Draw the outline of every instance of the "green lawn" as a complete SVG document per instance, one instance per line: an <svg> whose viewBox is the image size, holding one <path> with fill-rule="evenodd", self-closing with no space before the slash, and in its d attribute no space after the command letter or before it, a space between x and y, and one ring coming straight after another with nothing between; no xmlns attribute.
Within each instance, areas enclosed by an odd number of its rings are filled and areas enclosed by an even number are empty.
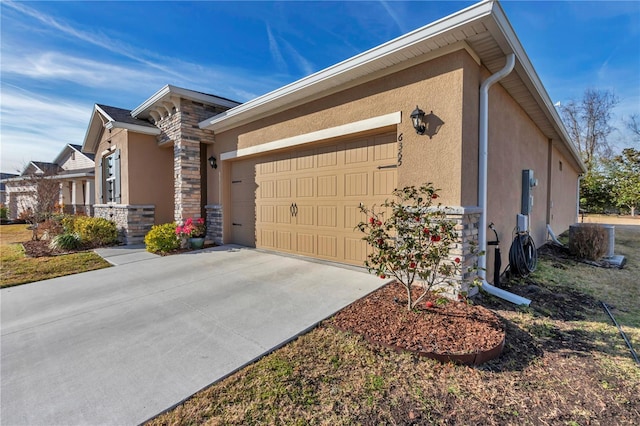
<svg viewBox="0 0 640 426"><path fill-rule="evenodd" d="M95 253L90 251L49 257L31 258L25 256L24 249L20 243L31 239L31 231L27 229L27 225L2 225L0 229L0 287L6 287L38 281L107 267L111 265Z"/></svg>

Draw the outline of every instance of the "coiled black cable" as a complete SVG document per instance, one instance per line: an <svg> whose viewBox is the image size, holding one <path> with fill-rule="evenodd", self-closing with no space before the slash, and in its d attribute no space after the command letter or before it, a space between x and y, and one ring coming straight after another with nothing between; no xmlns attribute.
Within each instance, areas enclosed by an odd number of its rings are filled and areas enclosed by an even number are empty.
<svg viewBox="0 0 640 426"><path fill-rule="evenodd" d="M519 276L525 277L536 270L538 259L537 250L533 240L528 232L519 232L516 235L509 251L509 268L512 273Z"/></svg>

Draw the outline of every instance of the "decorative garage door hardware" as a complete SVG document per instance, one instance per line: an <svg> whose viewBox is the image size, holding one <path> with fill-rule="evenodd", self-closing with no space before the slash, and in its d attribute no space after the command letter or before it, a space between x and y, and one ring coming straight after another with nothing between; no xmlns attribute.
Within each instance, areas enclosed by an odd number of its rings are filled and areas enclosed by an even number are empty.
<svg viewBox="0 0 640 426"><path fill-rule="evenodd" d="M397 168L398 166L398 164L389 164L391 165L387 165L377 166L377 169L384 169Z"/></svg>
<svg viewBox="0 0 640 426"><path fill-rule="evenodd" d="M297 217L298 213L298 208L296 203L292 203L290 207L291 216L293 217Z"/></svg>

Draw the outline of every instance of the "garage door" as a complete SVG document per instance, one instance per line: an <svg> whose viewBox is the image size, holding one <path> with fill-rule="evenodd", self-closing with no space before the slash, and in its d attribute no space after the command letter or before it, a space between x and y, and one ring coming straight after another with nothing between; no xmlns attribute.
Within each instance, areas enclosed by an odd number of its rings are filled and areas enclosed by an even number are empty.
<svg viewBox="0 0 640 426"><path fill-rule="evenodd" d="M397 184L397 146L395 133L336 142L300 151L276 154L232 163L232 240L236 243L341 262L361 265L366 255L366 247L359 232L353 230L358 222L364 219L358 207L361 202L368 206L384 203Z"/></svg>

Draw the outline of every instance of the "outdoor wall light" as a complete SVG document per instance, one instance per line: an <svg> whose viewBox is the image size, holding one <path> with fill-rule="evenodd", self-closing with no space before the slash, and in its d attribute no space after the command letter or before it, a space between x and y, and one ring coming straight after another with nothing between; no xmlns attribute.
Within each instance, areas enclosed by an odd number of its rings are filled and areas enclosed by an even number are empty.
<svg viewBox="0 0 640 426"><path fill-rule="evenodd" d="M417 134L422 135L427 135L430 139L439 132L444 122L437 116L431 111L428 115L417 106L416 105L416 109L410 115L414 129L415 129Z"/></svg>
<svg viewBox="0 0 640 426"><path fill-rule="evenodd" d="M416 109L412 112L410 116L413 124L414 129L415 129L417 134L424 135L426 128L424 121L425 112L416 105Z"/></svg>
<svg viewBox="0 0 640 426"><path fill-rule="evenodd" d="M216 159L213 155L208 158L208 162L211 167L211 168L216 169L217 167Z"/></svg>

